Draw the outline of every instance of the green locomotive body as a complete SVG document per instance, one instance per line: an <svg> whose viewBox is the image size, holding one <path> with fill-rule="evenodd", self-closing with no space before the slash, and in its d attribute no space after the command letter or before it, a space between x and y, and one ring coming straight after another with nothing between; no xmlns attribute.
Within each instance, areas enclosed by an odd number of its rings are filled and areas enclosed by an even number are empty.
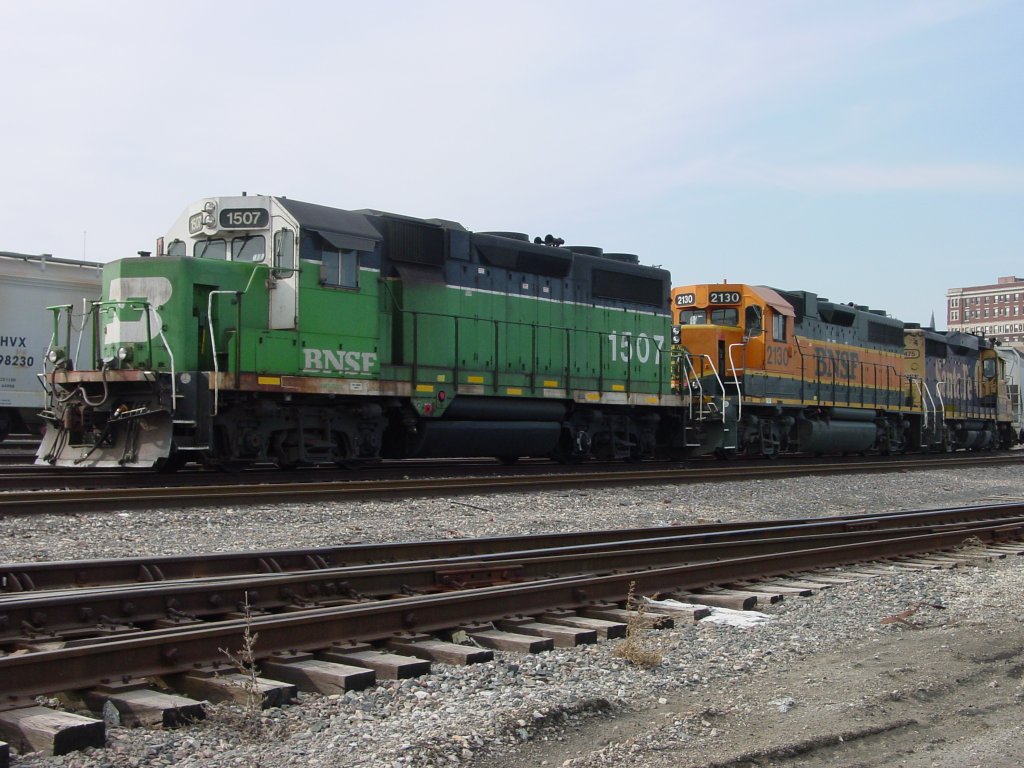
<svg viewBox="0 0 1024 768"><path fill-rule="evenodd" d="M652 456L683 401L672 389L669 330L669 273L637 264L637 257L533 241L516 233L473 233L452 221L417 219L374 211L347 211L275 197L244 196L203 199L189 208L158 245L158 255L115 261L104 268L103 298L92 310L93 366L79 371L68 365L69 330L64 308L56 308L52 368L44 374L51 401L44 415L49 423L38 461L58 465L172 467L190 459L226 467L265 461L285 465L361 462L386 457L494 456L510 460L520 456L639 458Z"/></svg>

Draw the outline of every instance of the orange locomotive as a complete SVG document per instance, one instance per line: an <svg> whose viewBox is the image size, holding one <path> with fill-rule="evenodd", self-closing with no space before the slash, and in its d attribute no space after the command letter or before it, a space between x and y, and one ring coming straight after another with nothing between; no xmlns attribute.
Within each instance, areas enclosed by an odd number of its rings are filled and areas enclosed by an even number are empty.
<svg viewBox="0 0 1024 768"><path fill-rule="evenodd" d="M677 387L690 390L692 404L685 438L686 452L775 456L782 453L887 453L915 450L981 449L1010 446L1016 441L1001 363L992 342L972 335L923 329L862 306L832 303L810 292L778 290L762 286L723 283L680 287L672 290Z"/></svg>

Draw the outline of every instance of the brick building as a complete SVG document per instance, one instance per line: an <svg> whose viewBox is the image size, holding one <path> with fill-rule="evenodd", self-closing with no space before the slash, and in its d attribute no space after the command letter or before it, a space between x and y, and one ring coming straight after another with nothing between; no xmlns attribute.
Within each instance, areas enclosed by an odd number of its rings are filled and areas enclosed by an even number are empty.
<svg viewBox="0 0 1024 768"><path fill-rule="evenodd" d="M1013 276L999 277L996 284L947 289L947 329L979 334L1013 346L1024 347L1024 280Z"/></svg>

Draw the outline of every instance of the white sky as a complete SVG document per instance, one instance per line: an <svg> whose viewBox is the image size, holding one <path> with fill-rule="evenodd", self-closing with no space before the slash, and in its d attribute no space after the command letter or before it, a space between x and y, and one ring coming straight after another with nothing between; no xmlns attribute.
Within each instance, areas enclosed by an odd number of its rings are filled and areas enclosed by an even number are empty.
<svg viewBox="0 0 1024 768"><path fill-rule="evenodd" d="M346 208L377 208L416 216L450 218L472 229L561 235L568 243L638 253L643 262L671 268L675 284L727 280L814 291L831 299L871 305L909 321L944 323L945 290L1024 272L1024 97L1024 2L950 0L825 3L804 0L613 2L603 0L380 2L95 2L0 0L0 105L0 250L107 261L148 250L195 198L248 191Z"/></svg>

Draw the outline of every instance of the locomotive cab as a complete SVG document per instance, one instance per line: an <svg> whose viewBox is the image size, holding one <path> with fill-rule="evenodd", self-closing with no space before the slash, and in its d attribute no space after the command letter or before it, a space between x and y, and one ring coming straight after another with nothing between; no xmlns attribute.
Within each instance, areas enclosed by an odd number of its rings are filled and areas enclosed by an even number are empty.
<svg viewBox="0 0 1024 768"><path fill-rule="evenodd" d="M982 349L980 356L981 360L978 386L980 399L982 404L992 406L1000 406L1000 396L1007 398L1005 387L1004 361L998 355L994 348Z"/></svg>
<svg viewBox="0 0 1024 768"><path fill-rule="evenodd" d="M737 391L747 373L763 370L785 371L797 356L793 341L793 309L776 291L759 286L721 284L689 286L673 289L673 303L680 345L685 351L679 375L681 381L704 380L723 393Z"/></svg>
<svg viewBox="0 0 1024 768"><path fill-rule="evenodd" d="M739 427L744 401L751 394L760 393L766 402L772 402L764 377L765 372L784 373L799 359L794 346L793 309L776 291L764 287L723 283L680 287L673 290L674 335L677 345L676 381L680 390L687 388L693 397L691 408L692 435L688 445L696 453L710 452L712 444L719 454L739 450Z"/></svg>

